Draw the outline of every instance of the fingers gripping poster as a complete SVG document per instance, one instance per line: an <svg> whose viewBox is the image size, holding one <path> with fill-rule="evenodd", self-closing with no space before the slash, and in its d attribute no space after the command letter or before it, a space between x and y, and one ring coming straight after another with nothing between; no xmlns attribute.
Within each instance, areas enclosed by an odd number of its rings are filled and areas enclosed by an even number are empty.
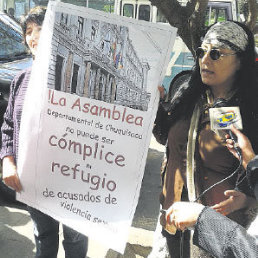
<svg viewBox="0 0 258 258"><path fill-rule="evenodd" d="M94 10L61 3L51 3L48 8L41 34L37 55L34 61L30 80L24 106L21 126L18 165L18 172L24 190L18 196L19 200L46 213L61 222L115 250L123 253L130 227L138 200L150 140L159 97L157 87L162 81L177 31L169 26L162 26L145 22L141 22Z"/></svg>

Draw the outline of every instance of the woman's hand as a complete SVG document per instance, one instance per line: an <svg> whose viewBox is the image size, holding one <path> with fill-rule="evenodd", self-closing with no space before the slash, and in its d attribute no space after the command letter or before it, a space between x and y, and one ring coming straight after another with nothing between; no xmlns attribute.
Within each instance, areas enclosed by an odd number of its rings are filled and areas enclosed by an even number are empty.
<svg viewBox="0 0 258 258"><path fill-rule="evenodd" d="M202 204L189 202L176 202L167 210L166 215L167 221L169 224L173 224L175 225L177 229L182 230L182 231L189 227L191 227L195 225L198 218L200 214L204 207Z"/></svg>
<svg viewBox="0 0 258 258"><path fill-rule="evenodd" d="M163 86L159 85L158 88L160 95L160 99L164 99L166 94L165 89Z"/></svg>
<svg viewBox="0 0 258 258"><path fill-rule="evenodd" d="M254 199L245 195L244 193L234 190L228 190L224 192L224 193L225 196L229 197L228 199L221 202L211 207L212 208L223 215L228 215L228 214L240 209L248 207L250 204L251 201L252 203Z"/></svg>
<svg viewBox="0 0 258 258"><path fill-rule="evenodd" d="M243 167L246 169L247 164L254 158L255 154L253 150L252 146L248 138L237 129L233 126L232 125L231 130L237 137L237 143L240 148L241 148L243 160ZM230 137L227 133L226 138L227 138L226 141L228 150L237 158L239 159L238 155L235 149L234 148L234 142L231 138L230 140Z"/></svg>
<svg viewBox="0 0 258 258"><path fill-rule="evenodd" d="M13 156L5 156L3 160L3 180L5 184L13 189L18 192L22 191L22 187L18 176L16 167Z"/></svg>

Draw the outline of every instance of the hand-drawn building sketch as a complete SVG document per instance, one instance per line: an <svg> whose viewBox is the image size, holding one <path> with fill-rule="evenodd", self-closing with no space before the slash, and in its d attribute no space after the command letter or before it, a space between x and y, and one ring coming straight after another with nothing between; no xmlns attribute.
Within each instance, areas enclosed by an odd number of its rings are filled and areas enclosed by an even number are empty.
<svg viewBox="0 0 258 258"><path fill-rule="evenodd" d="M141 60L137 54L132 42L129 37L129 28L108 23L101 21L88 19L78 16L61 13L56 13L52 44L52 54L49 72L49 88L69 93L76 94L80 96L125 106L140 110L147 111L150 98L150 93L147 92L147 78L150 68L148 63Z"/></svg>

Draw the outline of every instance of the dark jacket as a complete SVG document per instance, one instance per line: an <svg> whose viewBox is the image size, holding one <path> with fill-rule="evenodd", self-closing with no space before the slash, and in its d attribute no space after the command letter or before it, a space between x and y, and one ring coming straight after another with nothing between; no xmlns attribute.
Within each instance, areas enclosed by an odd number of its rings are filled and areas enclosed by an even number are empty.
<svg viewBox="0 0 258 258"><path fill-rule="evenodd" d="M193 243L198 246L212 254L213 256L221 258L234 258L232 257L241 258L251 258L258 257L258 230L257 233L257 237L252 236L247 233L246 229L241 226L235 222L220 214L208 207L205 207L199 216L195 227L193 239ZM257 172L258 164L258 155L247 165L247 172L248 178L251 183L251 186L254 191L256 199L258 200L258 170Z"/></svg>
<svg viewBox="0 0 258 258"><path fill-rule="evenodd" d="M258 257L258 239L248 234L247 233L246 229L230 219L218 213L209 207L205 207L199 217L195 229L193 239L193 243L201 248L205 250L214 256L220 258L251 258Z"/></svg>

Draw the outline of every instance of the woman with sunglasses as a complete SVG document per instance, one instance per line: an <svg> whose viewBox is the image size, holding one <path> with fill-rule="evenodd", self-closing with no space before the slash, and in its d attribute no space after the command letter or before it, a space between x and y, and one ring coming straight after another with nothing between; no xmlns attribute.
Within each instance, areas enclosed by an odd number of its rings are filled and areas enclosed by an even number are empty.
<svg viewBox="0 0 258 258"><path fill-rule="evenodd" d="M161 103L160 108L167 111L166 122L163 117L156 117L156 126L164 127L154 131L163 135L155 135L159 138L167 139L167 163L165 172L162 176L163 186L161 197L161 204L164 212L175 202L182 200L195 201L201 193L213 185L229 176L239 165L238 160L227 150L224 136L218 135L211 130L209 118L209 109L222 102L229 106L238 106L241 112L244 134L248 136L256 154L258 150L258 89L255 79L255 64L254 41L253 35L246 26L237 22L227 21L212 25L204 37L201 47L196 50L196 64L189 79L183 80L168 103ZM204 205L212 207L230 218L245 227L251 223L252 216L250 211L254 200L246 179L240 180L236 175L211 188L198 201ZM163 234L166 238L170 254L172 257L190 257L189 233L185 232L183 237L179 230L173 235L168 232L172 231L166 223L165 212L161 217L163 228ZM238 204L234 205L233 191L228 191L236 188L246 194L249 205L245 208ZM183 256L181 246L181 256L180 255L180 246L184 237ZM206 254L196 254L192 257L206 257ZM227 206L235 207L229 214ZM227 195L223 193L227 191Z"/></svg>

